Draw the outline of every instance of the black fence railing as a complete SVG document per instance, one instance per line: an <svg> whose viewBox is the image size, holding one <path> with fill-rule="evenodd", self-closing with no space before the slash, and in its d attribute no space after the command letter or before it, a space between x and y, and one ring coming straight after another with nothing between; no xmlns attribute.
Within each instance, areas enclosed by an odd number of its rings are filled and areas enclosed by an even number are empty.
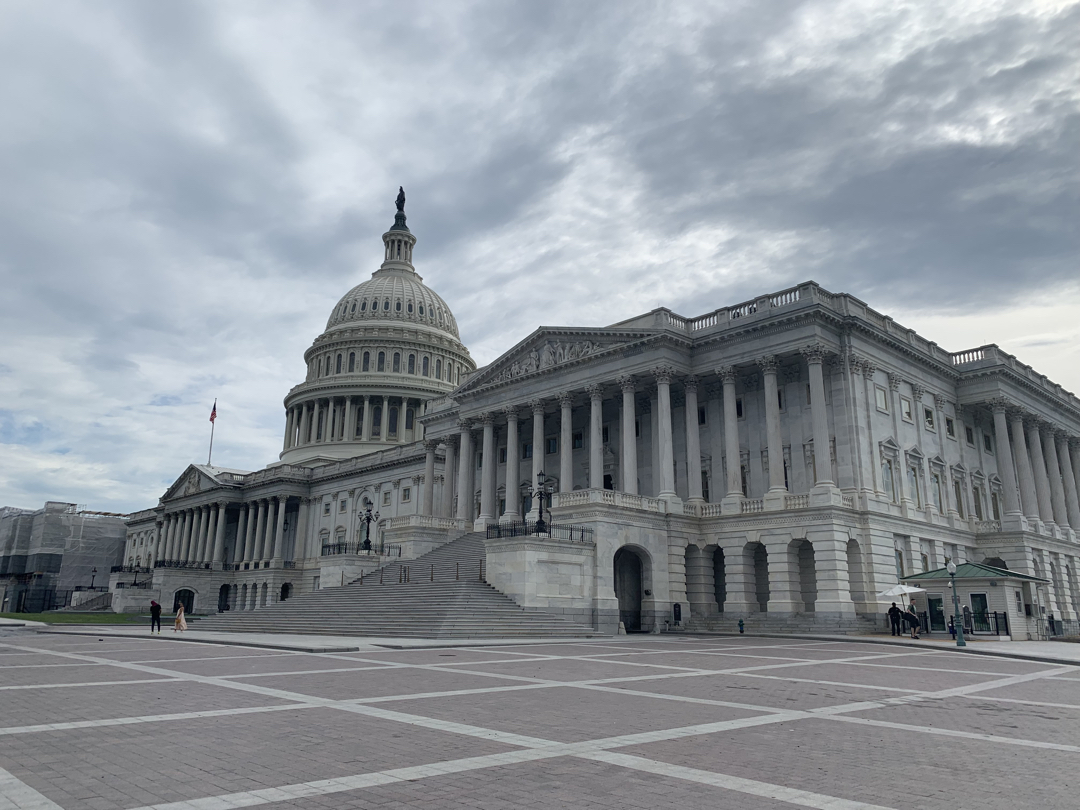
<svg viewBox="0 0 1080 810"><path fill-rule="evenodd" d="M159 560L154 563L154 568L205 570L211 569L211 564L206 562L198 562L182 560Z"/></svg>
<svg viewBox="0 0 1080 810"><path fill-rule="evenodd" d="M116 566L112 566L110 573L152 573L152 569L148 567L144 567L128 565L120 565Z"/></svg>
<svg viewBox="0 0 1080 810"><path fill-rule="evenodd" d="M1051 637L1066 638L1074 638L1080 636L1080 621L1048 618L1047 622L1048 632Z"/></svg>
<svg viewBox="0 0 1080 810"><path fill-rule="evenodd" d="M342 542L325 544L321 548L321 556L352 555L396 557L401 557L401 546L397 544L367 544L363 542Z"/></svg>
<svg viewBox="0 0 1080 810"><path fill-rule="evenodd" d="M74 586L73 590L76 592L92 591L97 592L106 592L110 589L106 584L101 586Z"/></svg>
<svg viewBox="0 0 1080 810"><path fill-rule="evenodd" d="M114 585L116 589L149 589L153 587L153 583L152 580L148 580L141 582L118 582Z"/></svg>
<svg viewBox="0 0 1080 810"><path fill-rule="evenodd" d="M984 612L980 613L968 612L963 615L961 625L965 634L970 636L982 634L993 635L1010 635L1007 614L1002 612ZM952 635L953 615L944 616L939 612L934 620L925 612L917 613L918 632L922 634L945 633ZM905 611L901 624L901 631L906 634L910 629L909 613ZM884 614L883 629L890 626L888 616Z"/></svg>
<svg viewBox="0 0 1080 810"><path fill-rule="evenodd" d="M576 542L593 542L594 533L592 528L567 524L544 523L542 532L536 532L536 523L532 521L495 524L488 525L486 531L487 538L508 538L526 536L539 536Z"/></svg>

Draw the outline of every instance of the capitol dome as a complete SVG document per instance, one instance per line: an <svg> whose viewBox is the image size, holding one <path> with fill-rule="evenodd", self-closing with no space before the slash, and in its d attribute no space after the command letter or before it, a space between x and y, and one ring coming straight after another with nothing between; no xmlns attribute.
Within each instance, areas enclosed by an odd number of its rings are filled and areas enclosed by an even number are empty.
<svg viewBox="0 0 1080 810"><path fill-rule="evenodd" d="M286 432L281 461L311 464L354 457L421 439L423 430L417 419L426 400L451 393L476 366L460 339L457 323L447 303L425 284L411 263L416 239L406 225L403 190L398 197L395 223L384 236L384 262L371 278L350 289L334 306L325 329L306 352L307 378L286 395Z"/></svg>

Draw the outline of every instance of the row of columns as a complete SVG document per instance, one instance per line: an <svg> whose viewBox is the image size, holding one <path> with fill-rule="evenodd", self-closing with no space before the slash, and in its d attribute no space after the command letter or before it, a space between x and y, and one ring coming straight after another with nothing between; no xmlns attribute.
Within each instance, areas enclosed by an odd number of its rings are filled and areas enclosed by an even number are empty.
<svg viewBox="0 0 1080 810"><path fill-rule="evenodd" d="M654 468L659 498L676 501L671 386L676 371L665 365L651 370L656 386L658 422L658 458ZM769 494L787 493L777 390L778 359L769 355L758 362L764 378L767 450L769 461ZM824 349L816 344L802 350L809 367L813 439L816 448L825 448L825 463L816 464L816 488L834 489L828 452L830 446L823 374ZM614 381L621 390L621 491L638 494L637 422L637 379L623 375ZM447 437L447 471L457 464L457 518L466 519L472 514L474 422L461 419L457 436ZM728 496L740 501L742 497L734 367L725 367L716 372L723 383L724 429L727 463ZM703 503L698 419L698 379L692 375L681 378L686 398L687 495L690 503ZM496 414L481 413L481 502L476 524L495 522L501 516L496 514ZM603 449L602 445L604 385L594 383L584 388L589 402L589 489L604 487ZM519 505L511 494L519 491L519 422L523 410L517 405L504 408L507 436L506 503L502 519L514 519ZM560 421L559 488L565 492L573 489L572 422L574 391L558 394ZM528 405L532 418L532 487L538 489L544 458L546 402L537 399ZM435 443L427 443L426 475L434 470ZM434 505L430 487L423 504L424 513L431 514ZM449 504L444 502L442 514L449 514ZM447 502L454 494L444 490Z"/></svg>
<svg viewBox="0 0 1080 810"><path fill-rule="evenodd" d="M1052 531L1054 527L1080 532L1080 446L1066 434L1014 407L1005 399L991 401L999 458L999 473L1002 479L1005 514L1014 518L1021 516L1045 525Z"/></svg>
<svg viewBox="0 0 1080 810"><path fill-rule="evenodd" d="M411 398L386 395L363 395L320 398L287 408L285 436L283 450L305 445L357 440L362 441L378 440L385 441L390 439L390 412L394 400L398 401L398 421L394 438L405 443L414 439L416 420L413 429L406 430L405 423L408 409L418 410L419 401ZM381 407L380 424L373 424L374 410ZM358 413L363 416L358 430ZM320 421L323 428L320 435L319 429Z"/></svg>
<svg viewBox="0 0 1080 810"><path fill-rule="evenodd" d="M216 561L220 561L223 554L226 517L228 502L222 502L194 507L166 514L158 536L154 556L155 560L165 560L209 565Z"/></svg>

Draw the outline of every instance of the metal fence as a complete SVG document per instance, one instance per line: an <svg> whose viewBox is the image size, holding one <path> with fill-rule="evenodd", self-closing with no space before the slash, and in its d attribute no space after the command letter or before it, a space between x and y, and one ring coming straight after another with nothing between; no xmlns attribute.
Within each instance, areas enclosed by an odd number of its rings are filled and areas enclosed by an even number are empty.
<svg viewBox="0 0 1080 810"><path fill-rule="evenodd" d="M531 521L495 524L488 525L486 531L487 538L508 538L524 536L539 536L576 542L589 543L593 542L594 532L592 528L567 524L544 523L542 532L536 532L536 523Z"/></svg>
<svg viewBox="0 0 1080 810"><path fill-rule="evenodd" d="M211 564L207 562L196 562L184 560L157 560L154 564L154 568L189 569L197 570L200 569L204 570L211 569Z"/></svg>
<svg viewBox="0 0 1080 810"><path fill-rule="evenodd" d="M365 548L365 542L342 542L336 543L324 544L321 549L321 556L349 555L401 557L401 546L397 544L373 544Z"/></svg>
<svg viewBox="0 0 1080 810"><path fill-rule="evenodd" d="M1048 632L1051 637L1064 638L1071 638L1080 637L1080 621L1059 619L1047 619Z"/></svg>

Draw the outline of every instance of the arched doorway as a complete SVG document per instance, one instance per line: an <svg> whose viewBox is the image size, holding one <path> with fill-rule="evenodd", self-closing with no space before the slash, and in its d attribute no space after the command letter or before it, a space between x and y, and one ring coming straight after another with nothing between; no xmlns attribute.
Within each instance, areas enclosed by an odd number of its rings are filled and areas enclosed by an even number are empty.
<svg viewBox="0 0 1080 810"><path fill-rule="evenodd" d="M189 589L181 589L176 592L174 596L174 601L172 610L174 614L182 603L186 614L190 614L193 612L195 595L193 591Z"/></svg>
<svg viewBox="0 0 1080 810"><path fill-rule="evenodd" d="M217 608L218 612L224 612L230 609L229 601L230 587L228 584L224 584L219 587L218 604Z"/></svg>
<svg viewBox="0 0 1080 810"><path fill-rule="evenodd" d="M817 594L815 559L813 545L808 541L804 539L795 542L799 577L799 588L803 610L807 612L814 612Z"/></svg>
<svg viewBox="0 0 1080 810"><path fill-rule="evenodd" d="M280 590L280 597L279 601L285 601L290 598L292 591L292 587L291 583L283 583Z"/></svg>
<svg viewBox="0 0 1080 810"><path fill-rule="evenodd" d="M761 612L767 612L770 594L769 585L768 554L764 545L756 542L753 546L753 561L756 601Z"/></svg>
<svg viewBox="0 0 1080 810"><path fill-rule="evenodd" d="M642 561L636 552L626 547L618 549L614 557L614 577L615 593L619 603L620 620L623 624L627 632L636 632L641 630L641 607L643 586L642 581Z"/></svg>
<svg viewBox="0 0 1080 810"><path fill-rule="evenodd" d="M247 584L243 584L239 590L239 596L237 606L237 610L243 611L247 609L248 597L248 588Z"/></svg>
<svg viewBox="0 0 1080 810"><path fill-rule="evenodd" d="M714 593L717 606L719 612L723 614L726 597L726 569L724 553L722 548L716 547L713 552L712 559L714 578Z"/></svg>
<svg viewBox="0 0 1080 810"><path fill-rule="evenodd" d="M850 538L847 543L847 558L850 594L853 601L858 606L865 604L867 597L861 548L858 541Z"/></svg>

